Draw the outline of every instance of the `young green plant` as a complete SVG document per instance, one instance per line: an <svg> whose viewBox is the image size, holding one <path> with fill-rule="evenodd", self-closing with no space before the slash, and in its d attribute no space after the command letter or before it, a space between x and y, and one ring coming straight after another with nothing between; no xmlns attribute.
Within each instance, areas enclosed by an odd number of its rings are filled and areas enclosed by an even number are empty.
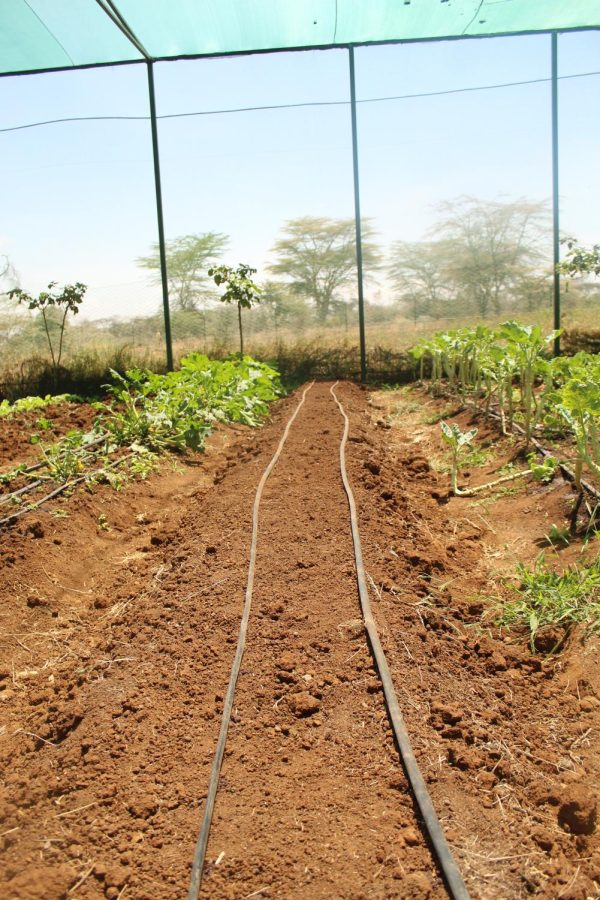
<svg viewBox="0 0 600 900"><path fill-rule="evenodd" d="M541 463L537 463L533 454L529 458L530 468L525 470L508 474L485 484L466 489L458 488L458 476L460 457L463 451L471 446L474 438L477 433L477 428L463 433L456 423L449 425L445 422L440 422L443 440L449 445L452 454L451 463L451 491L456 496L473 496L483 491L517 479L522 477L531 476L539 480L547 480L552 477L557 465L557 460L553 457L548 457Z"/></svg>
<svg viewBox="0 0 600 900"><path fill-rule="evenodd" d="M563 634L549 648L552 653L557 651L574 624L580 624L590 631L600 630L600 555L588 564L575 565L567 568L561 573L550 570L545 564L543 556L538 559L531 570L520 563L517 568L519 583L509 585L518 597L500 604L497 624L512 626L516 625L524 627L529 631L532 652L536 649L536 638L541 627L552 626L564 629Z"/></svg>
<svg viewBox="0 0 600 900"><path fill-rule="evenodd" d="M225 265L213 266L208 269L208 274L214 281L217 286L225 285L225 290L220 299L222 303L236 303L238 312L238 322L240 341L240 355L244 357L244 348L242 318L242 308L249 309L260 301L261 289L252 281L250 276L254 275L257 270L241 262L237 268Z"/></svg>
<svg viewBox="0 0 600 900"><path fill-rule="evenodd" d="M68 313L76 315L87 289L86 285L78 282L72 285L65 285L62 291L54 291L57 282L50 282L47 290L34 297L21 289L16 288L8 292L9 298L16 298L19 303L25 303L30 310L35 310L41 313L43 323L51 358L55 387L58 383L59 369L63 348L64 335ZM51 325L58 328L58 345L54 346L56 340L51 333ZM62 312L56 322L50 311L56 308Z"/></svg>

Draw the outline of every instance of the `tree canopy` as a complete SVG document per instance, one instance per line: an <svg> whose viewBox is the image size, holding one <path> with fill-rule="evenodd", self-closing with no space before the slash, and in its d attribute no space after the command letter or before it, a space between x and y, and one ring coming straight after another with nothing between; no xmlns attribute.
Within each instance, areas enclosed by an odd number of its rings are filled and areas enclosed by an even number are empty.
<svg viewBox="0 0 600 900"><path fill-rule="evenodd" d="M200 234L193 234L176 237L166 242L166 254L169 295L175 309L184 310L195 309L216 296L211 281L207 275L207 268L218 261L229 243L228 235L211 231ZM153 271L153 283L161 284L161 273L159 245L154 243L150 256L139 257L136 261L139 266Z"/></svg>
<svg viewBox="0 0 600 900"><path fill-rule="evenodd" d="M594 275L600 278L600 244L594 244L590 249L580 246L576 239L570 237L564 239L563 243L567 245L568 250L565 260L557 267L558 271L571 277L589 275Z"/></svg>
<svg viewBox="0 0 600 900"><path fill-rule="evenodd" d="M445 241L450 252L447 273L453 283L459 286L481 317L500 312L504 298L517 288L522 292L527 275L536 273L544 256L541 246L548 233L549 212L546 203L520 200L509 203L497 201L484 201L465 195L456 200L443 203L438 208L443 217L435 232Z"/></svg>
<svg viewBox="0 0 600 900"><path fill-rule="evenodd" d="M297 294L313 302L320 322L326 320L336 300L341 300L340 292L356 281L355 219L334 219L323 217L302 217L290 220L284 226L284 237L277 241L272 250L278 260L270 266L270 271L288 279ZM366 277L381 265L381 254L379 248L372 239L374 232L369 222L365 219L362 224L363 269Z"/></svg>
<svg viewBox="0 0 600 900"><path fill-rule="evenodd" d="M9 299L8 296L9 291L17 287L19 281L17 273L8 256L0 254L0 301L5 301Z"/></svg>
<svg viewBox="0 0 600 900"><path fill-rule="evenodd" d="M443 315L443 307L449 296L449 288L446 272L448 261L449 248L444 241L413 243L399 241L392 244L391 251L391 260L388 269L393 287L397 295L409 309L411 318L415 321L422 316L430 316L435 317Z"/></svg>
<svg viewBox="0 0 600 900"><path fill-rule="evenodd" d="M531 309L537 307L548 294L550 287L548 262L549 242L549 211L545 203L520 200L510 202L490 201L464 196L439 205L440 220L430 233L434 240L418 243L395 242L392 246L391 261L388 269L398 300L410 309L411 317L475 314L483 318L516 304Z"/></svg>

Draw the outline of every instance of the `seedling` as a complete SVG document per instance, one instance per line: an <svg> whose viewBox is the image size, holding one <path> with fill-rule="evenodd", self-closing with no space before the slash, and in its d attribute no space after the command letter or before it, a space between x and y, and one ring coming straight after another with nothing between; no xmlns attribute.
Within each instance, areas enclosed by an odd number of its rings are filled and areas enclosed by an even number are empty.
<svg viewBox="0 0 600 900"><path fill-rule="evenodd" d="M520 625L529 629L531 649L535 650L537 632L544 626L562 626L565 630L564 637L558 641L552 649L556 651L563 642L571 627L576 623L582 624L588 631L600 631L600 554L588 565L572 566L559 573L546 569L543 554L531 570L520 563L517 568L519 584L512 584L511 589L518 594L517 600L504 602L500 607L497 623L503 625Z"/></svg>
<svg viewBox="0 0 600 900"><path fill-rule="evenodd" d="M558 459L553 456L546 456L539 462L535 453L530 453L528 459L529 469L535 480L541 481L545 483L551 481L555 474L558 466Z"/></svg>
<svg viewBox="0 0 600 900"><path fill-rule="evenodd" d="M242 319L242 308L249 309L260 300L261 289L252 281L250 276L254 275L257 270L241 262L236 269L226 265L214 266L208 269L208 274L214 281L217 286L226 285L225 293L220 297L221 302L237 304L240 342L240 355L244 357L244 349Z"/></svg>
<svg viewBox="0 0 600 900"><path fill-rule="evenodd" d="M453 494L457 496L465 495L465 492L460 490L457 483L459 462L459 457L464 449L471 446L473 440L477 433L477 428L463 433L456 423L449 424L443 421L440 423L443 440L450 446L452 454L451 467L451 489Z"/></svg>
<svg viewBox="0 0 600 900"><path fill-rule="evenodd" d="M43 324L51 357L55 386L58 382L59 368L62 355L64 335L68 313L76 315L87 289L86 285L78 282L72 285L66 285L61 292L54 292L57 282L50 282L47 290L34 297L21 289L16 288L8 292L9 297L17 299L18 303L25 303L30 310L35 310L41 313ZM50 324L58 325L58 346L55 346L55 339L51 336ZM57 308L63 312L56 323L48 312L53 308Z"/></svg>
<svg viewBox="0 0 600 900"><path fill-rule="evenodd" d="M463 433L456 423L449 424L441 421L442 436L444 440L450 447L452 452L451 473L451 491L456 496L473 496L485 490L495 488L500 485L524 477L532 475L538 480L549 480L554 474L558 461L553 457L548 457L541 463L537 463L533 454L529 459L530 469L514 472L477 487L462 489L458 487L458 473L460 456L465 449L471 446L473 440L477 433L477 428Z"/></svg>
<svg viewBox="0 0 600 900"><path fill-rule="evenodd" d="M546 536L547 541L553 546L568 546L571 538L569 529L566 527L560 527L553 523L550 528L548 533Z"/></svg>
<svg viewBox="0 0 600 900"><path fill-rule="evenodd" d="M84 464L80 450L79 434L75 437L70 435L61 442L42 448L42 457L45 463L50 478L60 483L66 482L71 478L81 474L84 468Z"/></svg>

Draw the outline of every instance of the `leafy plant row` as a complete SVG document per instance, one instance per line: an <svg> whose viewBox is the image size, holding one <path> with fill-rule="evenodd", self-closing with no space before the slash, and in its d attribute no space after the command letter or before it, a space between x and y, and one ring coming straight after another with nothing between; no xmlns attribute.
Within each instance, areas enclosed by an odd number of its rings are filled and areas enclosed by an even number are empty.
<svg viewBox="0 0 600 900"><path fill-rule="evenodd" d="M40 446L39 462L29 466L20 465L0 476L0 483L12 485L17 480L26 483L0 498L0 504L19 508L19 512L36 507L39 503L23 505L25 495L51 482L68 487L82 481L108 480L118 486L120 477L113 470L122 462L126 462L132 474L146 475L159 454L171 450L200 449L217 422L235 422L255 426L268 414L269 404L282 393L277 371L248 357L236 357L222 362L211 360L200 354L192 354L182 359L180 371L159 375L138 369L129 371L123 377L113 372L113 384L107 387L111 397L108 403L94 404L99 416L89 432L71 431L56 443ZM6 516L0 523L6 523L12 516Z"/></svg>
<svg viewBox="0 0 600 900"><path fill-rule="evenodd" d="M256 427L268 413L268 404L281 394L277 371L249 357L235 358L221 362L212 360L201 354L190 354L182 359L180 371L159 375L141 370L131 370L123 377L114 373L114 383L109 389L113 399L107 415L103 416L102 423L120 445L135 441L154 451L190 448L196 450L202 447L205 439L217 422L237 422Z"/></svg>
<svg viewBox="0 0 600 900"><path fill-rule="evenodd" d="M80 396L68 394L50 395L44 397L34 396L25 397L17 400L12 404L7 400L0 401L0 418L43 408L49 405L56 405L68 402L81 402Z"/></svg>
<svg viewBox="0 0 600 900"><path fill-rule="evenodd" d="M471 399L481 405L487 417L494 409L500 417L503 433L511 433L516 422L522 425L527 448L536 432L551 437L573 435L576 448L574 472L576 486L581 492L581 480L585 470L600 480L600 356L582 352L572 357L549 358L549 347L557 333L544 334L538 325L526 326L514 321L507 321L495 329L480 326L438 333L428 340L421 341L412 351L413 358L419 362L421 378L430 377L432 393L439 394L443 388L459 395L464 400Z"/></svg>

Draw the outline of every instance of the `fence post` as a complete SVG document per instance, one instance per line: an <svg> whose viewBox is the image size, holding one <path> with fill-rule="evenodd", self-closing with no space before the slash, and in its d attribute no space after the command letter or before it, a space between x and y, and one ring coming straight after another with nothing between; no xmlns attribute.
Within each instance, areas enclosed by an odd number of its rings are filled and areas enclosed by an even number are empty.
<svg viewBox="0 0 600 900"><path fill-rule="evenodd" d="M167 367L168 371L173 371L173 355L168 286L165 237L164 232L161 180L157 125L153 65L153 61L147 60L148 74L149 96L154 168L158 231L164 319Z"/></svg>
<svg viewBox="0 0 600 900"><path fill-rule="evenodd" d="M559 178L558 155L558 91L557 32L552 32L551 39L552 71L551 75L552 93L552 197L553 219L553 299L554 329L560 329L561 323L560 275L557 269L560 259L559 208ZM554 343L554 356L560 356L560 337L556 336Z"/></svg>
<svg viewBox="0 0 600 900"><path fill-rule="evenodd" d="M356 109L355 73L354 58L354 47L349 47L350 84L353 164L355 213L356 247L358 294L359 332L361 364L361 383L366 384L366 350L364 304L362 238L359 181L357 124Z"/></svg>

